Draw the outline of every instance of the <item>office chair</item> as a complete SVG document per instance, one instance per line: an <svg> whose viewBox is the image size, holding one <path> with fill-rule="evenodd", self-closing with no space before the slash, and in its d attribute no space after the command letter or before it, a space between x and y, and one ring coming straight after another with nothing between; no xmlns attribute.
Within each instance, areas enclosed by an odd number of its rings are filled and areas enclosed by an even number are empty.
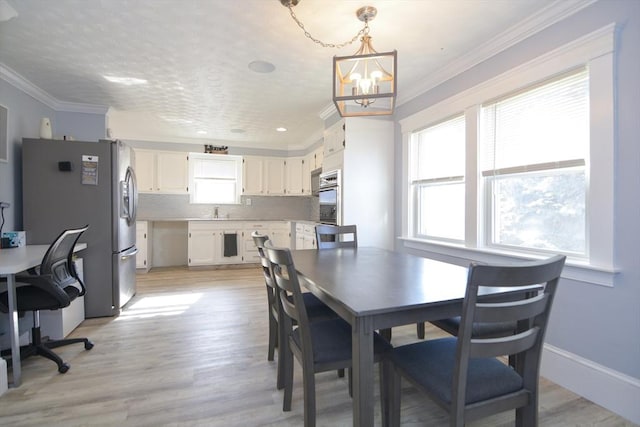
<svg viewBox="0 0 640 427"><path fill-rule="evenodd" d="M395 347L391 353L392 374L383 377L382 404L387 405L385 425L400 426L401 377L405 378L419 390L426 394L449 413L449 426L464 426L467 422L509 410L516 410L516 426L538 426L538 387L541 355L546 328L558 282L565 262L565 256L557 255L546 260L506 265L480 265L475 263L470 266L458 337L441 338ZM506 302L490 302L478 296L478 289L485 286L508 287L522 296L519 300L512 299ZM500 338L473 337L474 327L479 324L517 322L517 329L508 331ZM542 285L545 289L533 297L525 290L533 285ZM498 358L507 355L517 355L515 366L510 366Z"/></svg>
<svg viewBox="0 0 640 427"><path fill-rule="evenodd" d="M28 275L17 276L16 301L18 312L33 311L34 324L31 333L31 343L21 348L21 359L37 354L47 358L57 363L59 373L66 373L71 366L66 363L55 353L51 349L66 345L83 342L86 350L93 348L94 344L86 338L77 338L43 341L41 335L39 314L40 310L53 310L65 308L77 297L85 295L85 286L78 276L72 259L74 247L82 233L88 229L88 225L81 228L65 230L59 235L48 249L38 270L30 270ZM8 313L8 292L0 292L0 311ZM3 356L10 353L10 350L1 352Z"/></svg>

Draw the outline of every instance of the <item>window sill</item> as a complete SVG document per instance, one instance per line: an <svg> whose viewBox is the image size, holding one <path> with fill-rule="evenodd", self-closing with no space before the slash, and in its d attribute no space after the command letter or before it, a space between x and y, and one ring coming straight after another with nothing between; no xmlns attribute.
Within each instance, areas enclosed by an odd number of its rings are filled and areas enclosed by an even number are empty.
<svg viewBox="0 0 640 427"><path fill-rule="evenodd" d="M486 248L471 248L456 244L432 241L408 237L399 237L400 242L404 248L442 255L460 260L460 263L466 263L470 261L488 262L492 263L537 258L543 257L532 255L528 257L523 254ZM612 268L607 268L599 266L594 266L582 261L568 258L562 273L562 277L570 280L608 287L613 287L619 270Z"/></svg>

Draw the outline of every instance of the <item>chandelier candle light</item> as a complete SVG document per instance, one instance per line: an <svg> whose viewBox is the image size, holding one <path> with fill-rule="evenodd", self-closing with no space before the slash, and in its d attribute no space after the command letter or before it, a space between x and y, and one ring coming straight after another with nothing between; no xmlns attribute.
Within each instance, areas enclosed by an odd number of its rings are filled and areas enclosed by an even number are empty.
<svg viewBox="0 0 640 427"><path fill-rule="evenodd" d="M289 8L292 17L305 33L308 38L324 47L340 48L352 43L359 37L362 44L354 54L349 56L333 56L333 101L339 113L343 117L387 115L393 114L396 95L397 50L379 53L371 45L368 22L375 18L377 12L376 8L369 6L362 7L356 11L356 15L360 21L364 22L364 26L352 40L338 45L325 43L312 37L297 18L293 10L293 6L297 5L300 0L280 0L283 5Z"/></svg>

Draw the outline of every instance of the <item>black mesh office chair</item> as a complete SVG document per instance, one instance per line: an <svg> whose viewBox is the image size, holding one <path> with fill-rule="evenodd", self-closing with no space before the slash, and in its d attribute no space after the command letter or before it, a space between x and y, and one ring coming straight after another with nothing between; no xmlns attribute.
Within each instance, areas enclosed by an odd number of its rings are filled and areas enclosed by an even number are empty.
<svg viewBox="0 0 640 427"><path fill-rule="evenodd" d="M16 303L18 312L32 311L34 322L32 330L31 343L21 348L21 359L34 355L39 355L54 361L58 366L58 371L64 374L71 367L66 363L55 353L50 349L70 344L83 342L86 350L90 350L95 345L86 338L78 338L42 341L40 329L39 310L53 310L65 308L76 298L85 294L85 288L76 271L72 260L74 247L82 233L88 229L88 225L81 228L64 230L56 239L47 251L38 270L29 270L30 275L17 276ZM0 311L8 313L8 292L0 292ZM8 350L1 355L10 354Z"/></svg>

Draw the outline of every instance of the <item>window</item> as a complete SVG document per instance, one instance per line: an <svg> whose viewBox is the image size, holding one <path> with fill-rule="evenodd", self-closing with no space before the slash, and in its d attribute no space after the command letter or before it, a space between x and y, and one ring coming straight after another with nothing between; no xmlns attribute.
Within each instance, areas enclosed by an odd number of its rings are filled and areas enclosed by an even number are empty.
<svg viewBox="0 0 640 427"><path fill-rule="evenodd" d="M543 257L560 251L570 256L562 276L593 284L612 286L617 273L614 252L615 104L615 24L611 24L519 65L475 86L462 89L443 100L400 120L403 137L403 189L402 242L407 249L424 251L437 257L488 262L504 262L514 258ZM424 150L436 150L437 159L425 160L416 146L421 139L429 140L436 127L460 116L464 116L464 159L464 173L441 172L450 162L449 158L458 148L454 145L441 143L435 148L426 145ZM444 188L456 182L452 177L459 179L464 189L464 227L460 227L456 211L443 209L437 214L423 212L438 205L438 194L432 195L428 191L454 194ZM429 227L437 223L436 215L447 216L454 228L433 230ZM462 230L465 238L458 241L453 230ZM421 172L419 162L429 169L429 173Z"/></svg>
<svg viewBox="0 0 640 427"><path fill-rule="evenodd" d="M197 203L220 204L236 204L240 203L240 193L242 186L241 178L242 174L242 158L239 156L208 154L194 153L189 153L189 175L190 203Z"/></svg>
<svg viewBox="0 0 640 427"><path fill-rule="evenodd" d="M522 93L484 105L480 111L480 148L485 199L484 210L486 218L486 245L567 253L580 256L586 255L586 191L585 162L589 148L589 82L587 69L582 70L529 89Z"/></svg>
<svg viewBox="0 0 640 427"><path fill-rule="evenodd" d="M436 239L460 241L464 240L465 199L464 186L465 158L465 124L463 116L459 116L412 134L411 146L413 163L411 183L414 203L414 231L417 236Z"/></svg>

